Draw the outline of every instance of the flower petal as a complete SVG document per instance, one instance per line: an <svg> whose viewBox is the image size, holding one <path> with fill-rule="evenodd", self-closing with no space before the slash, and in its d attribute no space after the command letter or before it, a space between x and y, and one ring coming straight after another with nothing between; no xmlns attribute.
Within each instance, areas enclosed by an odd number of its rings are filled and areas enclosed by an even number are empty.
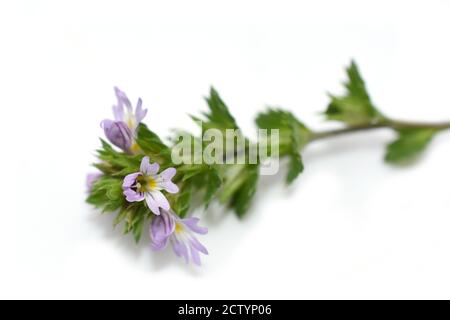
<svg viewBox="0 0 450 320"><path fill-rule="evenodd" d="M180 257L184 257L187 264L189 261L189 257L188 250L186 244L182 242L175 238L173 238L172 245L174 251L176 255Z"/></svg>
<svg viewBox="0 0 450 320"><path fill-rule="evenodd" d="M111 143L125 151L128 151L132 144L133 136L130 130L124 122L120 121L114 121L106 119L102 121L101 126L104 130L105 135Z"/></svg>
<svg viewBox="0 0 450 320"><path fill-rule="evenodd" d="M131 111L131 103L126 94L117 87L114 87L115 93L118 100L118 102L119 106L124 105L126 106L129 111Z"/></svg>
<svg viewBox="0 0 450 320"><path fill-rule="evenodd" d="M127 201L130 202L140 202L140 201L144 200L145 197L143 193L137 192L131 189L125 189L123 193L126 198Z"/></svg>
<svg viewBox="0 0 450 320"><path fill-rule="evenodd" d="M176 174L177 170L175 168L171 167L170 167L161 172L160 175L164 180L171 180Z"/></svg>
<svg viewBox="0 0 450 320"><path fill-rule="evenodd" d="M201 234L206 234L208 233L208 229L206 227L202 227L198 226L198 222L201 220L197 218L186 218L181 220L189 229L196 233Z"/></svg>
<svg viewBox="0 0 450 320"><path fill-rule="evenodd" d="M142 107L142 100L143 99L139 98L137 104L135 112L135 116L137 124L141 122L145 117L147 113L147 109L144 110Z"/></svg>
<svg viewBox="0 0 450 320"><path fill-rule="evenodd" d="M125 188L129 188L133 186L136 182L136 179L142 174L139 172L135 172L137 173L128 174L124 179L122 186L125 190Z"/></svg>
<svg viewBox="0 0 450 320"><path fill-rule="evenodd" d="M102 175L102 173L98 172L94 173L89 173L86 178L86 183L88 191L91 191L94 184Z"/></svg>
<svg viewBox="0 0 450 320"><path fill-rule="evenodd" d="M147 156L145 156L142 160L141 162L140 169L141 172L146 175L155 175L159 170L159 164L157 163L150 164L150 158Z"/></svg>
<svg viewBox="0 0 450 320"><path fill-rule="evenodd" d="M168 210L170 210L170 205L167 199L160 191L155 190L148 193L153 197L153 198L156 204L163 209L167 211Z"/></svg>
<svg viewBox="0 0 450 320"><path fill-rule="evenodd" d="M159 187L172 194L178 193L179 191L179 187L171 181L161 181L163 182L159 182L158 185Z"/></svg>
<svg viewBox="0 0 450 320"><path fill-rule="evenodd" d="M190 252L193 263L199 266L201 265L201 262L199 254L197 250L191 245L189 245Z"/></svg>
<svg viewBox="0 0 450 320"><path fill-rule="evenodd" d="M189 240L189 244L198 251L206 255L208 255L209 254L207 249L193 236L191 236Z"/></svg>
<svg viewBox="0 0 450 320"><path fill-rule="evenodd" d="M159 208L158 204L150 193L145 193L145 199L147 204L149 208L155 215L159 215L161 214Z"/></svg>
<svg viewBox="0 0 450 320"><path fill-rule="evenodd" d="M177 172L175 168L169 168L165 170L159 175L162 179L163 180L159 183L159 187L165 190L170 193L175 193L179 192L179 187L170 180L175 176Z"/></svg>
<svg viewBox="0 0 450 320"><path fill-rule="evenodd" d="M163 211L160 216L156 216L152 221L150 229L150 233L151 243L152 248L157 251L164 249L166 246L169 238L173 232L175 228L175 222L173 217L168 213Z"/></svg>
<svg viewBox="0 0 450 320"><path fill-rule="evenodd" d="M121 104L111 107L113 108L113 112L115 120L118 121L124 121L124 112L123 105Z"/></svg>

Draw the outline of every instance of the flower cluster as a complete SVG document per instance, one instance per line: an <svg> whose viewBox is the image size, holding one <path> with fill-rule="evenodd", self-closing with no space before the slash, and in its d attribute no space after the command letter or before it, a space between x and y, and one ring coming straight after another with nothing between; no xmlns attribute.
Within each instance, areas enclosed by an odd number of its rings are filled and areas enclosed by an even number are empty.
<svg viewBox="0 0 450 320"><path fill-rule="evenodd" d="M127 154L143 154L139 171L130 173L125 176L122 183L123 196L128 203L145 201L145 205L152 214L152 220L150 224L150 231L151 247L156 251L163 250L170 241L176 255L185 258L186 262L191 261L200 266L200 257L199 253L208 254L207 250L196 238L194 234L206 234L208 229L198 226L199 219L190 217L181 219L172 209L166 194L175 194L179 192L179 188L172 180L176 175L177 169L170 167L160 172L160 164L150 162L150 158L139 149L136 142L136 132L139 125L147 113L147 109L142 109L142 101L140 97L134 110L126 94L116 87L115 92L118 104L113 106L114 120L102 120L101 125L108 140ZM90 191L101 175L95 173L88 175L87 180L88 188Z"/></svg>
<svg viewBox="0 0 450 320"><path fill-rule="evenodd" d="M135 141L136 130L139 124L145 117L147 113L147 109L142 109L142 99L139 98L135 109L134 111L130 101L125 93L116 87L115 92L117 99L117 105L113 105L113 112L115 120L106 119L102 121L101 126L104 130L106 136L110 142L124 151L130 153L135 153L138 151L138 147Z"/></svg>

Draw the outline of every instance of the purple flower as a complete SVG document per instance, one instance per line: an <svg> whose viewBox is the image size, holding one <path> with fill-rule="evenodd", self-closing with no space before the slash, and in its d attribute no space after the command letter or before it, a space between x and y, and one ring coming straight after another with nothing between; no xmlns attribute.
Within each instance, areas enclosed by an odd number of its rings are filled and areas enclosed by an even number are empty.
<svg viewBox="0 0 450 320"><path fill-rule="evenodd" d="M133 134L129 128L128 128L124 122L119 121L115 121L106 119L102 121L101 125L104 130L106 136L111 143L123 150L129 152L133 144L134 139Z"/></svg>
<svg viewBox="0 0 450 320"><path fill-rule="evenodd" d="M113 113L116 121L120 121L125 123L130 130L134 133L139 123L143 120L147 113L147 109L142 109L142 100L140 97L138 100L137 105L134 111L131 104L126 94L122 91L116 87L114 89L118 101L117 105L113 106Z"/></svg>
<svg viewBox="0 0 450 320"><path fill-rule="evenodd" d="M125 93L116 87L114 88L117 99L117 105L113 105L113 112L115 120L103 120L101 126L104 130L106 136L111 143L125 151L133 153L136 149L135 138L137 128L139 124L147 114L147 109L142 109L142 101L139 97L135 111L133 109L131 103Z"/></svg>
<svg viewBox="0 0 450 320"><path fill-rule="evenodd" d="M102 173L98 172L94 173L89 173L86 178L86 182L87 188L89 192L92 190L93 185L102 175Z"/></svg>
<svg viewBox="0 0 450 320"><path fill-rule="evenodd" d="M124 178L123 185L124 194L128 202L136 202L145 200L149 208L154 214L159 215L160 213L160 208L167 210L171 209L168 201L161 191L164 190L169 193L177 193L179 190L178 186L171 181L176 173L176 168L169 168L158 174L160 168L158 163L151 164L149 158L147 156L142 159L139 172L133 173L128 175Z"/></svg>
<svg viewBox="0 0 450 320"><path fill-rule="evenodd" d="M154 217L151 224L150 229L151 244L153 249L157 251L163 250L169 241L176 255L180 257L184 257L187 263L191 260L197 265L201 265L200 257L199 253L208 254L207 250L197 239L194 234L205 234L208 232L207 228L198 226L199 218L189 218L181 219L172 211L162 210L161 215Z"/></svg>

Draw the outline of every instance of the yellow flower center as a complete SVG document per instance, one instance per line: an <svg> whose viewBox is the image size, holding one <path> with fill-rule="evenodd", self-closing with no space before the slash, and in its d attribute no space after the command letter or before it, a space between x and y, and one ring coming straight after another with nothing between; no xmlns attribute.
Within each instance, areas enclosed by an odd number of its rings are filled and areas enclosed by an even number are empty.
<svg viewBox="0 0 450 320"><path fill-rule="evenodd" d="M176 233L180 233L183 232L184 228L182 224L180 223L176 223L175 226L175 231Z"/></svg>
<svg viewBox="0 0 450 320"><path fill-rule="evenodd" d="M138 144L135 142L133 142L130 148L130 151L134 154L136 154L140 152L140 148Z"/></svg>
<svg viewBox="0 0 450 320"><path fill-rule="evenodd" d="M149 191L156 189L157 185L157 184L156 180L152 177L147 177L147 186L148 190L151 190Z"/></svg>

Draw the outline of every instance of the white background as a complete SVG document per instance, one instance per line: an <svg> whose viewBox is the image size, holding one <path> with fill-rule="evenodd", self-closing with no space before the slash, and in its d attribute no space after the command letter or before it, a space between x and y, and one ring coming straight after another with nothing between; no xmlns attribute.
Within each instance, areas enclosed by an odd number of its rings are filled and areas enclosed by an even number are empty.
<svg viewBox="0 0 450 320"><path fill-rule="evenodd" d="M340 93L345 67L353 56L358 62L374 100L383 112L397 118L426 121L450 119L450 1L233 1L192 0L188 1L32 1L1 1L0 6L0 27L1 165L0 298L450 298L450 201L449 192L450 134L441 134L418 164L410 168L394 168L382 163L384 147L395 135L386 131L359 134L316 143L304 152L305 172L293 186L285 188L283 175L263 178L252 211L241 221L225 209L215 205L207 212L197 212L211 232L200 239L211 251L201 268L186 265L169 250L160 254L149 251L147 234L139 246L111 226L112 216L102 215L85 203L85 177L102 133L98 122L111 116L111 105L115 102L112 87L117 84L135 101L140 95L149 111L146 123L165 138L173 127L194 129L187 115L206 109L202 98L213 84L219 91L248 135L254 135L253 117L267 105L283 106L315 128L331 127L318 114L327 104L326 92Z"/></svg>

